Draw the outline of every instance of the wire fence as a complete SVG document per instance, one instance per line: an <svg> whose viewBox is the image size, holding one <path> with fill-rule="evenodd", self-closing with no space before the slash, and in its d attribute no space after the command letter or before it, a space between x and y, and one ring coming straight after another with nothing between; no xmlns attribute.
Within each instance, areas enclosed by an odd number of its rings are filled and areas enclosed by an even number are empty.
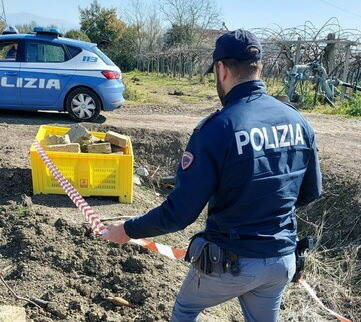
<svg viewBox="0 0 361 322"><path fill-rule="evenodd" d="M281 79L294 65L318 62L324 66L329 76L353 83L359 83L361 79L361 30L342 29L336 18L331 18L320 28L315 27L310 21L301 26L292 28L282 28L278 26L271 28L257 28L252 30L261 40L263 47L263 60L264 68L263 73L265 78L272 78ZM165 50L161 48L156 52L140 53L136 56L137 68L142 71L162 73L174 76L187 76L202 75L211 61L213 47L209 46L194 48L186 46Z"/></svg>

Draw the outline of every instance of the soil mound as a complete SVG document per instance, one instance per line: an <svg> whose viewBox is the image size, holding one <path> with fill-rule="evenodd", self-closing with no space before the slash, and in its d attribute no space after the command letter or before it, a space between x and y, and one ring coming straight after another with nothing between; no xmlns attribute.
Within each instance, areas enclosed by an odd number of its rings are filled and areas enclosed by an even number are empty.
<svg viewBox="0 0 361 322"><path fill-rule="evenodd" d="M52 302L40 309L30 304L26 306L28 317L36 321L70 320L75 321L153 321L168 320L178 282L172 279L171 274L166 274L168 259L151 254L146 249L130 245L119 246L99 240L93 235L86 224L78 226L70 224L62 219L52 220L47 217L33 211L29 207L23 208L14 205L1 207L0 232L0 255L3 263L10 267L5 278L7 282L19 295L38 298ZM106 298L120 296L134 304L134 308L115 306ZM164 280L164 276L169 276L169 281Z"/></svg>

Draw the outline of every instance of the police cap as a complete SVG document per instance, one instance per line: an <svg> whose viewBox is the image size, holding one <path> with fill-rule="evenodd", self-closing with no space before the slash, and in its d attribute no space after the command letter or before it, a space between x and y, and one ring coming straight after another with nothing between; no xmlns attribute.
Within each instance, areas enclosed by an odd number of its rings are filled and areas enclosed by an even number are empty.
<svg viewBox="0 0 361 322"><path fill-rule="evenodd" d="M241 61L252 60L257 61L261 60L262 56L262 48L261 44L255 35L249 31L240 29L234 31L228 32L219 37L216 42L215 48L213 54L213 61L205 73L212 73L213 69L214 63L223 59L233 58ZM250 50L254 48L259 50Z"/></svg>

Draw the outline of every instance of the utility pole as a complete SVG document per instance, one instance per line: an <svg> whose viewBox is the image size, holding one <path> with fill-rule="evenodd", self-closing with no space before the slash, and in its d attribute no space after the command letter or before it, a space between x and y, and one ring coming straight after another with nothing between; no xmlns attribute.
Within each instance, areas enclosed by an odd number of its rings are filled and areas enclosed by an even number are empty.
<svg viewBox="0 0 361 322"><path fill-rule="evenodd" d="M0 7L0 24L3 24L5 27L7 24L7 20L6 16L4 0L1 0Z"/></svg>

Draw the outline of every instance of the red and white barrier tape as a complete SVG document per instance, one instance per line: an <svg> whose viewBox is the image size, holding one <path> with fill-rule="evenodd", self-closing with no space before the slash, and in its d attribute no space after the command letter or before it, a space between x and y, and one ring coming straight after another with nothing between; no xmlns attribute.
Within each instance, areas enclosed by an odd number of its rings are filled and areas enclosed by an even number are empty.
<svg viewBox="0 0 361 322"><path fill-rule="evenodd" d="M36 140L33 144L40 157L46 165L54 177L58 182L72 201L79 209L83 214L95 234L101 234L107 229L101 222L98 216L97 216L89 205L77 191L61 173L50 159L41 146ZM181 259L185 256L186 252L185 250L176 248L158 243L153 242L143 239L133 240L132 238L131 242L170 258L173 259ZM302 277L298 282L302 285L309 294L318 304L322 308L341 322L352 322L352 321L327 308L318 297L316 293L306 281Z"/></svg>
<svg viewBox="0 0 361 322"><path fill-rule="evenodd" d="M39 155L54 177L69 197L78 208L82 212L85 217L87 222L90 224L91 228L95 234L101 234L106 228L101 222L98 216L97 216L89 205L77 191L61 173L55 165L50 159L41 146L36 140L33 144Z"/></svg>
<svg viewBox="0 0 361 322"><path fill-rule="evenodd" d="M87 222L90 224L91 228L95 234L101 234L107 229L101 222L99 218L92 209L89 205L77 191L61 173L57 167L54 164L41 146L37 141L34 141L33 145L41 158L52 174L69 197L84 215ZM155 252L159 253L172 259L180 259L184 257L186 252L185 250L170 247L170 246L145 240L146 239L140 239L138 240L131 240L130 242L141 246Z"/></svg>

